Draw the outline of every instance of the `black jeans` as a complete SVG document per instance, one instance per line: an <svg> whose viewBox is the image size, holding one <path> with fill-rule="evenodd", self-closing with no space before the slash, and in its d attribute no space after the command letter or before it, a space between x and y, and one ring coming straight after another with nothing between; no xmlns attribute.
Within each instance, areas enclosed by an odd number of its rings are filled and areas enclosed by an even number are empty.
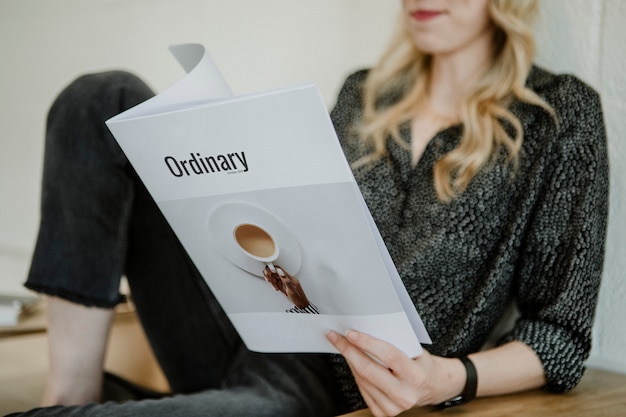
<svg viewBox="0 0 626 417"><path fill-rule="evenodd" d="M41 223L36 247L26 287L85 305L112 307L120 301L118 292L120 277L126 274L140 319L157 358L176 396L159 399L32 410L24 415L243 416L324 416L337 414L337 389L328 355L306 354L261 354L248 351L202 278L196 270L162 215L104 124L106 119L152 96L152 91L140 79L126 72L116 71L82 76L69 85L59 96L51 108L48 119L44 166Z"/></svg>

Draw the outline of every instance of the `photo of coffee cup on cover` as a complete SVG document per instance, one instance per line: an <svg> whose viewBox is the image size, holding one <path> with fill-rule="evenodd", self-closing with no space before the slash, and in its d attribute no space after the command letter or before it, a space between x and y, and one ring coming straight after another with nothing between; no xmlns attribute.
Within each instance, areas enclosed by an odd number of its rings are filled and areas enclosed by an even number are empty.
<svg viewBox="0 0 626 417"><path fill-rule="evenodd" d="M301 266L301 256L300 247L295 237L287 227L272 213L256 205L240 202L230 202L219 206L210 213L209 220L209 228L214 246L223 256L236 266L252 275L262 278L272 286L274 290L283 294L295 305L295 309L289 311L297 312L318 313L317 308L311 304L306 296L299 280L296 276Z"/></svg>
<svg viewBox="0 0 626 417"><path fill-rule="evenodd" d="M273 263L279 256L279 248L270 234L259 226L247 223L243 223L235 227L233 231L233 238L245 254L258 261L265 263L273 273L276 273L276 269Z"/></svg>
<svg viewBox="0 0 626 417"><path fill-rule="evenodd" d="M234 265L247 272L260 278L265 278L263 272L265 267L277 263L292 274L297 274L301 266L302 256L300 246L292 231L273 213L257 205L246 202L226 202L213 209L209 215L208 226L212 245L220 254Z"/></svg>
<svg viewBox="0 0 626 417"><path fill-rule="evenodd" d="M278 257L280 251L278 246L270 234L262 228L256 225L248 223L236 225L233 231L233 238L244 253L253 259L266 264L263 273L266 281L272 285L276 291L280 291L299 309L305 309L311 305L298 279L287 272L280 266L273 263ZM317 313L317 309L314 311L309 311Z"/></svg>

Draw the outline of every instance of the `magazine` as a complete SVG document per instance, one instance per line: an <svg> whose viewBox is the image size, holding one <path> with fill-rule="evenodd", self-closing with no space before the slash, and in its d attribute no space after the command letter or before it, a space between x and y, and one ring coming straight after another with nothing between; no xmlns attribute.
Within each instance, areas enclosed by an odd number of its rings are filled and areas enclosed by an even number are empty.
<svg viewBox="0 0 626 417"><path fill-rule="evenodd" d="M311 83L245 95L233 95L213 61L200 44L185 44L169 48L189 73L186 77L153 98L107 121L108 126L197 268L250 350L262 352L337 352L324 336L330 329L342 333L353 328L390 342L412 357L421 353L421 343L430 343L430 339L400 279L357 186L340 146L326 107L316 85Z"/></svg>

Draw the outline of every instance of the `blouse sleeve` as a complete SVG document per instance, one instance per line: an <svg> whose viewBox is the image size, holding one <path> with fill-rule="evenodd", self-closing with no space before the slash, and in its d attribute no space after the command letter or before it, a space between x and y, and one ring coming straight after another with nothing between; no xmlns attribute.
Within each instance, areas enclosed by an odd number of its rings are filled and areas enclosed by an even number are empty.
<svg viewBox="0 0 626 417"><path fill-rule="evenodd" d="M591 348L591 332L601 278L608 209L608 167L605 131L600 101L595 91L573 77L567 77L560 85L560 98L551 103L559 118L558 135L551 155L545 155L550 161L525 237L519 261L515 295L521 315L513 330L504 341L520 340L535 350L543 364L547 383L544 388L549 391L564 392L576 386L584 372L584 364Z"/></svg>

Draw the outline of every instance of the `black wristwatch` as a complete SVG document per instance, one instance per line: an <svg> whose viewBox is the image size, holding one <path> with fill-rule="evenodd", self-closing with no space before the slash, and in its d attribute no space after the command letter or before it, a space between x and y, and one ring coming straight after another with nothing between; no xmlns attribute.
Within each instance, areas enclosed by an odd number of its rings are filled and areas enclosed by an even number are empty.
<svg viewBox="0 0 626 417"><path fill-rule="evenodd" d="M439 408L446 408L455 406L466 403L472 400L476 397L477 385L477 371L472 361L466 357L460 357L459 359L463 364L466 370L467 377L465 386L461 394L438 405Z"/></svg>

